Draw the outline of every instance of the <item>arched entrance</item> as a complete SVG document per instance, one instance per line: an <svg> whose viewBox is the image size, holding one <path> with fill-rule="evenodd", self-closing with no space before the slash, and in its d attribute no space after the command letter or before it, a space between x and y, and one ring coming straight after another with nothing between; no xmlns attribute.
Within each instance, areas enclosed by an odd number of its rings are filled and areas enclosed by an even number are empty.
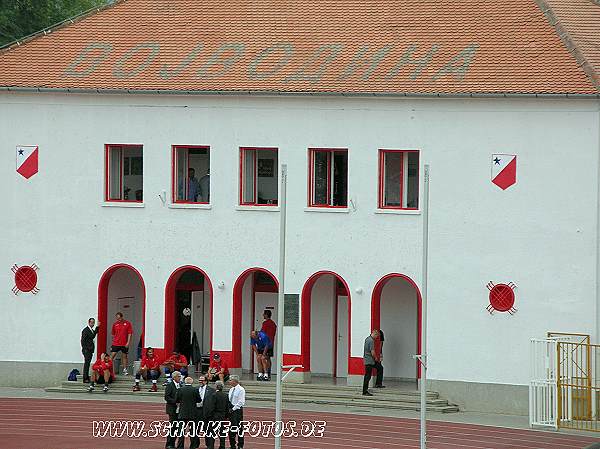
<svg viewBox="0 0 600 449"><path fill-rule="evenodd" d="M133 329L133 334L129 350L128 364L139 358L138 348L143 347L144 343L145 315L145 285L142 277L138 270L127 264L120 263L109 267L101 276L98 289L98 319L101 323L98 339L98 355L110 348L112 341L111 329L117 312L122 312L125 319L131 322Z"/></svg>
<svg viewBox="0 0 600 449"><path fill-rule="evenodd" d="M301 309L301 341L302 363L304 370L310 372L312 376L329 376L346 378L348 374L351 334L351 301L349 288L345 280L336 273L329 271L321 271L312 275L306 282L302 290Z"/></svg>
<svg viewBox="0 0 600 449"><path fill-rule="evenodd" d="M415 282L408 276L398 273L391 273L380 279L375 286L372 295L371 320L371 327L375 329L382 329L385 337L383 350L385 374L386 379L413 380L420 378L420 365L407 355L412 354L420 354L421 342L421 296L420 291Z"/></svg>
<svg viewBox="0 0 600 449"><path fill-rule="evenodd" d="M213 308L212 299L213 295L212 284L205 272L196 266L186 265L177 269L170 275L165 288L165 337L164 346L167 357L174 349L186 356L191 363L200 364L200 360L192 360L193 338L195 333L201 355L208 355L212 347L212 338Z"/></svg>
<svg viewBox="0 0 600 449"><path fill-rule="evenodd" d="M262 314L265 309L271 310L273 319L278 325L278 332L280 329L277 320L278 289L279 285L275 276L269 271L263 268L254 267L246 270L239 276L234 285L233 294L232 346L232 367L241 368L243 372L255 372L254 362L249 343L251 329L261 329L263 319ZM271 363L274 368L278 366L274 356Z"/></svg>

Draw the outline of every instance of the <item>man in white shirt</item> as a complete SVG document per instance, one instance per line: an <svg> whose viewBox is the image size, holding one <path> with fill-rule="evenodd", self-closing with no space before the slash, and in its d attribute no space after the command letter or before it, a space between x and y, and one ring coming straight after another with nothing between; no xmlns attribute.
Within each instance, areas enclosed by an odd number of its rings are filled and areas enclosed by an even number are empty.
<svg viewBox="0 0 600 449"><path fill-rule="evenodd" d="M239 383L239 376L231 376L229 382L230 387L229 394L229 400L231 409L230 412L230 420L231 426L239 429L241 420L243 422L243 408L245 404L245 390ZM230 449L242 449L244 445L244 437L241 428L238 432L229 432ZM236 441L236 435L237 437L237 444Z"/></svg>

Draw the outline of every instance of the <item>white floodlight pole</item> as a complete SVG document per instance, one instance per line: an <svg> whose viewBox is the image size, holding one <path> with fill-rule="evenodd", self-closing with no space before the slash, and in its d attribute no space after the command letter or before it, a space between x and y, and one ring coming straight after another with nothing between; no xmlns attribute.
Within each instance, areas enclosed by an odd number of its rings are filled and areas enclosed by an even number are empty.
<svg viewBox="0 0 600 449"><path fill-rule="evenodd" d="M422 291L421 320L422 329L421 336L421 353L419 358L421 369L420 398L420 449L427 449L426 417L427 371L428 362L427 357L427 303L428 299L427 292L428 264L428 232L429 210L429 187L430 181L429 166L427 163L424 168L424 184L423 207L423 245L422 268Z"/></svg>
<svg viewBox="0 0 600 449"><path fill-rule="evenodd" d="M278 328L276 342L277 351L276 349L278 371L276 378L276 391L275 420L278 427L282 421L282 388L283 366L283 334L284 312L285 260L286 224L286 196L287 174L287 164L281 164L281 192L279 201L280 209L280 234L279 273L278 306L277 320ZM281 449L281 435L283 428L275 427L275 449Z"/></svg>

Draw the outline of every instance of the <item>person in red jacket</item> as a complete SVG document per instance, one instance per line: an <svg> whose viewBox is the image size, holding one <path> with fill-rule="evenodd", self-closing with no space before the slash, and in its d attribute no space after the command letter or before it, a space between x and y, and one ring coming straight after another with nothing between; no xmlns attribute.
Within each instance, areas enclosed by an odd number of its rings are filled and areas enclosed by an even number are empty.
<svg viewBox="0 0 600 449"><path fill-rule="evenodd" d="M102 353L97 360L92 366L93 372L91 378L91 383L88 391L90 392L94 391L95 383L98 382L98 384L104 384L103 391L106 392L108 391L108 384L113 382L115 377L113 370L113 363L111 357L106 353Z"/></svg>
<svg viewBox="0 0 600 449"><path fill-rule="evenodd" d="M123 375L128 375L127 367L128 365L128 351L132 336L133 330L131 323L123 318L122 312L116 312L116 320L112 327L112 338L113 336L111 351L111 359L113 359L118 352L122 352L122 371Z"/></svg>
<svg viewBox="0 0 600 449"><path fill-rule="evenodd" d="M206 377L209 382L214 381L220 380L225 383L229 378L229 374L228 367L225 361L222 360L219 353L215 353L209 365L209 369Z"/></svg>
<svg viewBox="0 0 600 449"><path fill-rule="evenodd" d="M271 319L272 313L270 309L265 309L263 313L263 321L261 329L269 338L272 344L272 346L264 352L263 357L266 364L266 374L270 379L271 373L271 359L274 353L275 337L277 329L276 323Z"/></svg>
<svg viewBox="0 0 600 449"><path fill-rule="evenodd" d="M171 373L175 371L180 372L183 380L189 374L187 369L188 363L186 357L182 354L177 351L173 351L171 356L162 363L166 379L165 384L164 382L163 386L169 385L167 384L171 382Z"/></svg>
<svg viewBox="0 0 600 449"><path fill-rule="evenodd" d="M158 357L154 355L154 351L152 347L148 347L145 354L142 359L139 371L135 374L135 384L132 391L140 391L140 379L142 376L146 382L150 378L152 382L152 386L149 392L157 392L157 380L160 375L160 361Z"/></svg>

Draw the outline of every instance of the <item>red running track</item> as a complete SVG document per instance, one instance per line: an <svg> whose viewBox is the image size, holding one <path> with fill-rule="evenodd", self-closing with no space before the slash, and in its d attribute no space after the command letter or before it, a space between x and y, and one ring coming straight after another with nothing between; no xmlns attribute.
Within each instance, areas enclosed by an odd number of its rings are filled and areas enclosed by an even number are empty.
<svg viewBox="0 0 600 449"><path fill-rule="evenodd" d="M92 421L97 420L143 420L147 423L166 420L163 404L96 400L69 400L14 398L0 398L0 449L162 449L165 445L164 438L93 438L92 433ZM288 420L322 420L327 422L324 438L291 438L282 440L282 449L419 449L419 420L334 413L323 413L300 411L287 411L283 417ZM599 440L591 437L539 431L428 421L428 449L581 449ZM246 438L245 449L269 449L275 446L272 438ZM273 419L274 411L267 409L245 409L245 420L264 420ZM186 448L190 446L187 438Z"/></svg>

